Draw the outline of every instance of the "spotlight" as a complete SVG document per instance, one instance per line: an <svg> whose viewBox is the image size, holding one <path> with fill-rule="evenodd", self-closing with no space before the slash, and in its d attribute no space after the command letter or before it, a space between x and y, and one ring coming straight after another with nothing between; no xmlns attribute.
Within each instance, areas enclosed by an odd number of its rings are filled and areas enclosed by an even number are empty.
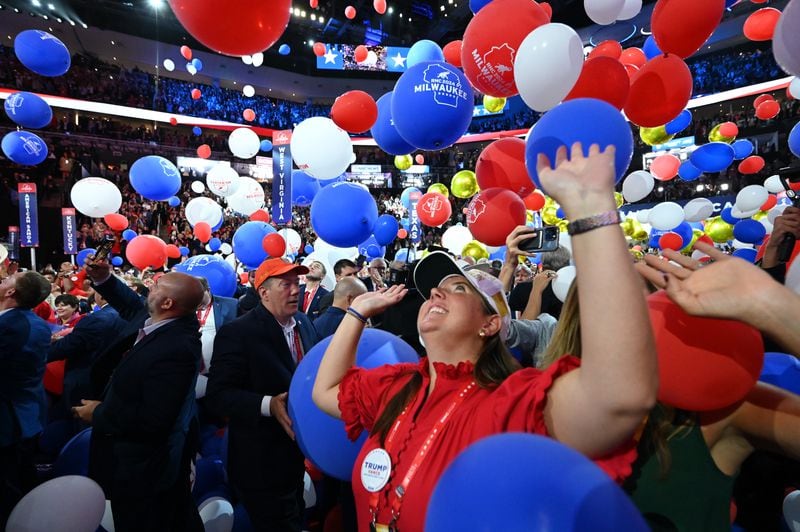
<svg viewBox="0 0 800 532"><path fill-rule="evenodd" d="M88 29L88 25L87 24L82 22L81 24L84 29Z"/></svg>
<svg viewBox="0 0 800 532"><path fill-rule="evenodd" d="M41 7L41 2L38 0L31 0L32 5L35 7Z"/></svg>
<svg viewBox="0 0 800 532"><path fill-rule="evenodd" d="M149 0L149 4L153 9L158 10L162 7L163 3L163 0Z"/></svg>
<svg viewBox="0 0 800 532"><path fill-rule="evenodd" d="M388 13L391 14L393 13L393 8L394 7L390 6L388 8Z"/></svg>
<svg viewBox="0 0 800 532"><path fill-rule="evenodd" d="M319 16L318 21L319 19L319 23L324 23L324 18L323 16Z"/></svg>
<svg viewBox="0 0 800 532"><path fill-rule="evenodd" d="M55 8L54 4L50 3L49 2L47 6L48 8L48 9L52 11L53 10L55 10Z"/></svg>

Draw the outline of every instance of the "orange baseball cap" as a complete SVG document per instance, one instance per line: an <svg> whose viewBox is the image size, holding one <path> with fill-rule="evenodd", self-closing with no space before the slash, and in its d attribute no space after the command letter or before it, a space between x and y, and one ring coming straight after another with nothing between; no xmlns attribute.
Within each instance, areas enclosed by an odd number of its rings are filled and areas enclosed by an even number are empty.
<svg viewBox="0 0 800 532"><path fill-rule="evenodd" d="M255 288L260 287L268 278L282 275L291 272L297 273L299 275L303 275L308 273L309 269L304 266L284 261L282 258L272 258L264 261L258 268L255 273Z"/></svg>

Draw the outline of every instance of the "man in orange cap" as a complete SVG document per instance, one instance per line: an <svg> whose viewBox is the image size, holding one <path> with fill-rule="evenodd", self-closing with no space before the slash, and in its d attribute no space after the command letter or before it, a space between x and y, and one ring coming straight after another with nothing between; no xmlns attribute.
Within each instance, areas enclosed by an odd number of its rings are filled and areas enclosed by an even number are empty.
<svg viewBox="0 0 800 532"><path fill-rule="evenodd" d="M231 483L241 497L255 530L284 531L300 531L304 507L303 496L304 458L296 443L287 409L287 394L296 365L317 341L317 334L310 320L298 310L299 296L299 276L309 272L306 267L286 262L278 257L263 262L255 273L255 287L261 302L248 313L225 325L217 333L208 377L207 400L216 413L229 419L228 475Z"/></svg>

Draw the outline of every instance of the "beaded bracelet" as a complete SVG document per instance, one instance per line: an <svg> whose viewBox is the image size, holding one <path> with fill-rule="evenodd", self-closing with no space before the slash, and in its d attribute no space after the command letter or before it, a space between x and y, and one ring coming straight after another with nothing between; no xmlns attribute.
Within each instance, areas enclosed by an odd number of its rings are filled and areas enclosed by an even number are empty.
<svg viewBox="0 0 800 532"><path fill-rule="evenodd" d="M367 318L351 307L346 308L346 312L360 321L364 324L367 324Z"/></svg>

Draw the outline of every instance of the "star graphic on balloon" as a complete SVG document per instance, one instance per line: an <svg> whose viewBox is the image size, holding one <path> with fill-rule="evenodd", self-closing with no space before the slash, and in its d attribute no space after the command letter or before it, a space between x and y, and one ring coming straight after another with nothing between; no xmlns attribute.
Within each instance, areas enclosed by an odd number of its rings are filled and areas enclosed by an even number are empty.
<svg viewBox="0 0 800 532"><path fill-rule="evenodd" d="M332 50L328 50L326 54L324 54L325 62L325 64L335 64L336 58L338 57Z"/></svg>
<svg viewBox="0 0 800 532"><path fill-rule="evenodd" d="M401 55L398 51L397 55L391 58L394 62L394 67L400 67L405 68L405 64L406 58L401 56Z"/></svg>

